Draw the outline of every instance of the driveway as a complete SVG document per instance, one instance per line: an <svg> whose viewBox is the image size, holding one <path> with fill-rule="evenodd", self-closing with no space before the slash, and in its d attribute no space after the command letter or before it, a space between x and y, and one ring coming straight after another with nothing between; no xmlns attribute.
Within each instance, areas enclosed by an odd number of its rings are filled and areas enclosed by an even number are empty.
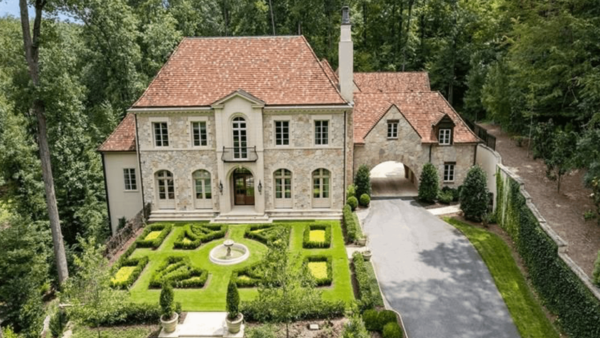
<svg viewBox="0 0 600 338"><path fill-rule="evenodd" d="M445 338L458 337L462 338L481 337L506 338L519 337L518 331L513 323L507 308L486 266L473 246L460 232L431 214L411 200L390 199L372 201L368 214L363 216L363 227L369 238L369 247L373 254L372 258L386 302L394 309L401 313L409 338Z"/></svg>

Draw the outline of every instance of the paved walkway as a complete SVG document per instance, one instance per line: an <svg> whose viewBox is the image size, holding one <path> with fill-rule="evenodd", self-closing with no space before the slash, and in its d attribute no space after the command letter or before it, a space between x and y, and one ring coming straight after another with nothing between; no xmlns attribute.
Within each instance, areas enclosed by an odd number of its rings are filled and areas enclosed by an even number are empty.
<svg viewBox="0 0 600 338"><path fill-rule="evenodd" d="M479 337L508 338L519 337L518 332L487 268L474 248L461 233L417 205L413 200L373 200L367 215L360 215L364 220L363 227L369 238L368 245L373 253L372 257L382 290L388 304L401 314L410 338L466 338Z"/></svg>
<svg viewBox="0 0 600 338"><path fill-rule="evenodd" d="M393 197L418 196L418 191L414 184L405 178L404 166L400 163L390 161L381 163L371 170L372 198Z"/></svg>

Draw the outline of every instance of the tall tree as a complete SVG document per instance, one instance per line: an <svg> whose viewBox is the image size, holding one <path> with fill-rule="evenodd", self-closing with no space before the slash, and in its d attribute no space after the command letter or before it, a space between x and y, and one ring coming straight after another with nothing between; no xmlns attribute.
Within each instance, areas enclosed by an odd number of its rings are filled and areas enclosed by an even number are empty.
<svg viewBox="0 0 600 338"><path fill-rule="evenodd" d="M49 219L52 232L53 244L58 276L58 280L60 284L64 283L67 279L69 275L56 197L52 170L50 149L48 143L46 118L45 113L45 103L38 94L33 99L32 110L37 122L37 138L41 163ZM30 76L34 91L39 89L40 81L39 55L42 20L42 14L47 2L46 0L35 0L34 4L35 14L33 33L33 37L30 25L27 0L19 0L25 57L28 65Z"/></svg>

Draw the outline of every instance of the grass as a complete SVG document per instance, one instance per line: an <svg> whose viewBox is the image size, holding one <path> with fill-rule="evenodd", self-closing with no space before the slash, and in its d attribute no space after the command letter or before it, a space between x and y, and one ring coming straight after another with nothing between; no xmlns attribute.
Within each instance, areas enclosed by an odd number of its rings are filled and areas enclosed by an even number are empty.
<svg viewBox="0 0 600 338"><path fill-rule="evenodd" d="M312 242L325 242L325 230L311 230L309 234L309 240Z"/></svg>
<svg viewBox="0 0 600 338"><path fill-rule="evenodd" d="M143 239L148 241L153 240L159 237L162 231L152 231Z"/></svg>
<svg viewBox="0 0 600 338"><path fill-rule="evenodd" d="M500 237L488 231L478 228L457 220L445 218L447 222L463 232L480 254L487 266L507 306L521 337L526 338L533 337L558 338L559 334L545 314L541 305L534 296L511 254L511 249Z"/></svg>
<svg viewBox="0 0 600 338"><path fill-rule="evenodd" d="M174 289L175 301L182 303L183 311L225 311L225 302L227 287L233 271L249 266L261 260L267 250L266 246L257 241L244 238L244 232L249 225L242 224L236 225L230 225L226 237L203 244L195 250L181 250L173 248L174 242L186 228L177 223L158 250L153 250L149 248L140 248L133 251L132 258L148 256L149 262L145 269L129 291L134 302L158 304L160 289L148 289L152 274L164 259L170 256L189 257L192 265L209 272L209 277L205 286L200 289ZM278 223L291 227L290 256L296 263L297 268L301 268L304 257L311 255L332 255L333 281L333 286L323 290L323 300L343 300L349 303L354 299L350 277L349 266L341 228L338 221L289 221ZM228 266L222 266L214 264L208 259L208 252L228 238L247 246L251 253L249 259L239 264ZM332 244L330 248L322 249L302 249L303 232L307 224L331 224L332 234ZM254 299L258 294L257 288L240 288L239 293L242 301L248 301Z"/></svg>
<svg viewBox="0 0 600 338"><path fill-rule="evenodd" d="M150 334L159 330L159 326L131 326L129 327L119 327L101 328L100 330L102 338L147 338ZM96 329L82 326L76 326L73 331L72 338L98 338L98 334Z"/></svg>
<svg viewBox="0 0 600 338"><path fill-rule="evenodd" d="M327 263L325 262L309 262L308 264L308 268L312 276L318 279L326 278L328 277L327 272Z"/></svg>

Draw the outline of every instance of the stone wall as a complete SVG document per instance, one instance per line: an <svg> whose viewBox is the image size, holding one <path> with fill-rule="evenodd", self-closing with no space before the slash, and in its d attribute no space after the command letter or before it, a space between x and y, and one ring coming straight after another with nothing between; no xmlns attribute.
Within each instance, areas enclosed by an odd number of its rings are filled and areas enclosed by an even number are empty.
<svg viewBox="0 0 600 338"><path fill-rule="evenodd" d="M435 165L438 171L440 182L443 186L452 186L457 187L463 184L469 169L474 165L476 146L475 144L455 144L451 146L440 146L436 144L433 144L431 150L431 163ZM453 183L443 182L444 164L446 162L455 162L455 175ZM423 145L423 152L422 157L424 161L423 164L429 159L429 145ZM420 175L422 167L422 164L415 172L415 174Z"/></svg>

